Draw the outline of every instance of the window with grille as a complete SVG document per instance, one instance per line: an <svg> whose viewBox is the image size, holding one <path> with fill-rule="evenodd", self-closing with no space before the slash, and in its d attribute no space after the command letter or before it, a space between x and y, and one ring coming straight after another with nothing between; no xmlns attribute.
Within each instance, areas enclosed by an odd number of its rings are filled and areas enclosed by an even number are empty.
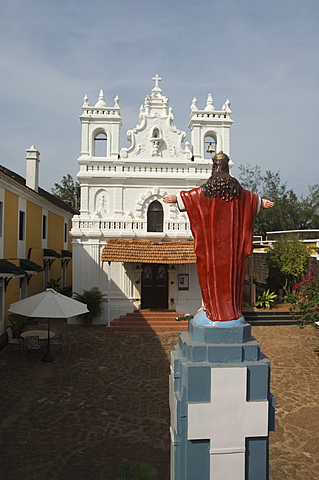
<svg viewBox="0 0 319 480"><path fill-rule="evenodd" d="M163 230L163 221L164 217L163 208L160 202L156 200L152 202L149 206L147 216L147 231L150 232L162 232Z"/></svg>

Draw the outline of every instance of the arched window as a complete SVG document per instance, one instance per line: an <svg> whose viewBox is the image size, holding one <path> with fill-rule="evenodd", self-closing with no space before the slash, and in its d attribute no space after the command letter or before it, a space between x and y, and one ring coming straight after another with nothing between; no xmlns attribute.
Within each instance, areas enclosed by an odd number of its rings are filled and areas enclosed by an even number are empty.
<svg viewBox="0 0 319 480"><path fill-rule="evenodd" d="M94 138L94 156L101 157L106 157L107 155L107 137L105 133L98 133Z"/></svg>
<svg viewBox="0 0 319 480"><path fill-rule="evenodd" d="M204 146L204 158L209 159L210 159L217 153L216 150L216 142L215 138L210 135L209 135L205 137Z"/></svg>
<svg viewBox="0 0 319 480"><path fill-rule="evenodd" d="M160 202L156 200L149 205L149 206L147 214L147 231L150 232L163 232L163 218L164 220L163 208Z"/></svg>

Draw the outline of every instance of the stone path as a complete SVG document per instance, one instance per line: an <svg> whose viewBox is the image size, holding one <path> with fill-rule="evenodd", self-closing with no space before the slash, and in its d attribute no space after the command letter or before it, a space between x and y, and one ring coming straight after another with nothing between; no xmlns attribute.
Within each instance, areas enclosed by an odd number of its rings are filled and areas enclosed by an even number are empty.
<svg viewBox="0 0 319 480"><path fill-rule="evenodd" d="M11 353L9 348L0 353L0 422L1 426L0 449L0 479L8 480L114 480L116 467L123 458L136 462L146 461L157 467L160 473L159 480L169 480L169 430L168 381L170 352L178 339L178 333L157 334L143 333L139 334L109 333L102 327L86 328L72 325L64 327L64 343L61 355L57 353L55 362L45 363ZM301 330L296 326L278 326L274 327L253 327L253 333L261 343L263 352L272 360L272 390L277 402L277 431L271 434L271 457L270 480L319 480L319 420L318 409L319 387L319 332L309 328Z"/></svg>

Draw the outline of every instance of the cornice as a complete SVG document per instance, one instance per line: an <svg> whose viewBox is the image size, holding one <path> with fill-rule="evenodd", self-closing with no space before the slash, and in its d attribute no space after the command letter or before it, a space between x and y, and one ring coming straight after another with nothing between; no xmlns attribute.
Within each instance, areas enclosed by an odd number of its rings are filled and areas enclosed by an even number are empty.
<svg viewBox="0 0 319 480"><path fill-rule="evenodd" d="M12 178L0 172L0 187L4 190L9 191L14 194L26 200L50 211L60 216L70 219L72 219L73 215L72 213L59 207L43 197L37 192L23 185Z"/></svg>

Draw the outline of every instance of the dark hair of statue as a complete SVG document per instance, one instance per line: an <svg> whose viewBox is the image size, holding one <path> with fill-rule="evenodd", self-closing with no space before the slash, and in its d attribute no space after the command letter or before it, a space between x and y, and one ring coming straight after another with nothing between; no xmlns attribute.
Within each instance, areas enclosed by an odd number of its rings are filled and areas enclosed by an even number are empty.
<svg viewBox="0 0 319 480"><path fill-rule="evenodd" d="M238 180L233 177L229 174L228 160L214 160L213 164L212 173L211 177L207 181L202 187L202 191L207 198L220 198L225 201L232 201L234 198L239 196L243 189Z"/></svg>

